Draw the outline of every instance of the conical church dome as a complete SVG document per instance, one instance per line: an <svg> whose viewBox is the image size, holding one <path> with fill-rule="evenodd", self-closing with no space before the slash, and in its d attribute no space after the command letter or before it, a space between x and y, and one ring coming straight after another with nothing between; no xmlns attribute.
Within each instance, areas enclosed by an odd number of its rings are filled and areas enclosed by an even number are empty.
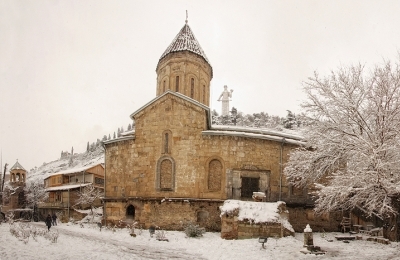
<svg viewBox="0 0 400 260"><path fill-rule="evenodd" d="M203 104L209 107L210 101L210 82L213 76L213 70L207 57L186 21L185 25L181 29L174 39L161 56L158 62L156 70L157 74L157 85L156 94L157 96L161 95L167 91L171 91L178 92Z"/></svg>
<svg viewBox="0 0 400 260"><path fill-rule="evenodd" d="M211 65L208 59L196 38L188 24L186 23L182 28L168 47L161 56L159 60L160 61L166 56L171 53L175 52L184 51L189 51L198 55L202 57L207 63Z"/></svg>

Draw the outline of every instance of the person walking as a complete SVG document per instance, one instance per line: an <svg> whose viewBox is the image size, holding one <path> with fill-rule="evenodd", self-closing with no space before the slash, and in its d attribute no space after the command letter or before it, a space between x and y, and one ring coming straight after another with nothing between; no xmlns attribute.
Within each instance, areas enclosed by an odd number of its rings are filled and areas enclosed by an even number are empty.
<svg viewBox="0 0 400 260"><path fill-rule="evenodd" d="M47 228L48 226L48 231L49 231L52 224L52 218L49 213L48 216L47 216L45 221Z"/></svg>
<svg viewBox="0 0 400 260"><path fill-rule="evenodd" d="M57 225L57 217L55 213L53 213L52 218L52 225L55 226Z"/></svg>

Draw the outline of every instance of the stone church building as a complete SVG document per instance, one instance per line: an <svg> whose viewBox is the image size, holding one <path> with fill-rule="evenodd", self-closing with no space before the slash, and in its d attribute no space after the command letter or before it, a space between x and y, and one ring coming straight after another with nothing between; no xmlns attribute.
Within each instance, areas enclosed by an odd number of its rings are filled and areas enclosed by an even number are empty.
<svg viewBox="0 0 400 260"><path fill-rule="evenodd" d="M314 216L311 200L305 190L297 190L289 185L283 173L283 166L288 159L288 152L301 143L302 137L281 131L215 125L211 125L210 96L210 83L213 77L213 70L208 59L187 22L161 56L156 67L157 78L156 97L129 116L135 121L135 128L116 139L105 141L105 183L104 214L105 224L117 223L121 220L127 221L134 220L147 228L153 224L165 229L181 229L186 222L196 223L210 230L220 230L221 220L219 208L226 199L252 200L253 192L264 192L266 196L264 200L268 202L285 201L290 213L290 221L296 231L302 231L307 224L315 224L328 230L336 229L341 216Z"/></svg>

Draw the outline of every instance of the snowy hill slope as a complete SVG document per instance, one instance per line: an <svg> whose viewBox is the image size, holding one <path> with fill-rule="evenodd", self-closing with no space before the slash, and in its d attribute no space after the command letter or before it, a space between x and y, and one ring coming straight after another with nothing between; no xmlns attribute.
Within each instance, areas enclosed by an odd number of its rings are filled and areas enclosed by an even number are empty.
<svg viewBox="0 0 400 260"><path fill-rule="evenodd" d="M47 163L45 163L41 166L31 170L29 172L27 175L27 181L33 181L37 179L42 180L46 178L50 175L64 170L83 167L97 164L102 163L104 164L104 148L100 145L95 148L94 150L79 154L78 153Z"/></svg>

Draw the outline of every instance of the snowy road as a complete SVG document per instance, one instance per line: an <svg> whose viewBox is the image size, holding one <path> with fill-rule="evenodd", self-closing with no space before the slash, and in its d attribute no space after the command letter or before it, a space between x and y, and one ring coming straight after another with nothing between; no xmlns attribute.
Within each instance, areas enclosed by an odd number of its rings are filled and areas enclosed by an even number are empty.
<svg viewBox="0 0 400 260"><path fill-rule="evenodd" d="M31 237L27 245L10 235L8 223L0 226L0 260L11 259L207 259L198 254L189 253L183 248L170 248L162 246L168 242L158 241L146 234L146 238L138 239L130 237L126 230L119 230L115 233L104 229L101 233L98 229L87 228L82 229L65 225L52 227L51 231L58 231L60 235L57 243L52 243L39 236L36 242ZM44 223L30 223L34 226L45 228ZM8 240L14 240L13 246L9 246L11 241Z"/></svg>
<svg viewBox="0 0 400 260"><path fill-rule="evenodd" d="M323 238L320 234L314 232L314 244L321 247L326 252L324 256L304 255L300 251L303 247L304 234L296 233L294 237L288 237L277 239L268 239L265 249L261 249L261 244L255 239L223 240L219 233L207 232L200 238L188 238L182 231L167 231L166 236L169 242L161 241L151 238L148 231L138 232L136 237L131 237L126 229L118 229L114 232L105 229L100 232L98 228L86 227L81 229L79 225L63 224L50 228L59 232L59 238L57 243L53 243L40 236L35 240L31 237L26 244L12 235L8 224L0 224L0 260L65 260L92 260L159 259L180 259L239 260L247 259L290 260L328 259L343 260L372 260L383 259L400 260L400 243L396 242L386 245L363 240L354 240L347 244L334 238L342 233L325 233ZM30 224L45 229L44 222Z"/></svg>

